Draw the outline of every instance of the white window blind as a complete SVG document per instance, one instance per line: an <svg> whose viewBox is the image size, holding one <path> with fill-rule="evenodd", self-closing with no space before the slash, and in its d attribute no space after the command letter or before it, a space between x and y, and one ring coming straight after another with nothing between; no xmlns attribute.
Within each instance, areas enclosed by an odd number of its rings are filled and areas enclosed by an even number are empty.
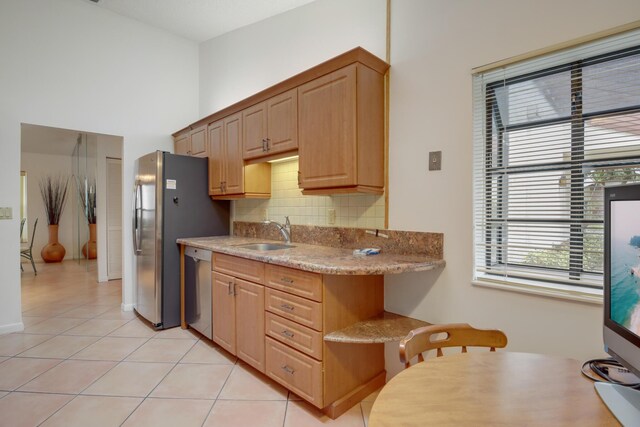
<svg viewBox="0 0 640 427"><path fill-rule="evenodd" d="M474 75L474 232L475 280L513 284L519 281L601 288L603 277L603 186L640 181L640 31L636 30L573 48Z"/></svg>

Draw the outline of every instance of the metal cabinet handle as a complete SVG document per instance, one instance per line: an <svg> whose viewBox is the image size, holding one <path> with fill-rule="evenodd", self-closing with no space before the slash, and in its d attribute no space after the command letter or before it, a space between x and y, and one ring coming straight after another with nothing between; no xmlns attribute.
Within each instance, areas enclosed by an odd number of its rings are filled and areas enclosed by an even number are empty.
<svg viewBox="0 0 640 427"><path fill-rule="evenodd" d="M270 151L271 147L270 146L270 142L271 142L270 138L266 138L266 151Z"/></svg>
<svg viewBox="0 0 640 427"><path fill-rule="evenodd" d="M287 330L284 330L280 333L283 335L289 338L293 338L294 337L294 333L291 332Z"/></svg>
<svg viewBox="0 0 640 427"><path fill-rule="evenodd" d="M280 307L285 310L292 311L293 311L295 307L291 305L285 304L281 304L281 306Z"/></svg>
<svg viewBox="0 0 640 427"><path fill-rule="evenodd" d="M287 365L283 365L282 367L281 365L281 369L287 373L291 375L293 375L295 372L295 370Z"/></svg>
<svg viewBox="0 0 640 427"><path fill-rule="evenodd" d="M138 255L142 253L142 229L141 231L142 223L142 205L141 184L138 182L136 182L133 198L134 198L133 203L133 238L134 254Z"/></svg>
<svg viewBox="0 0 640 427"><path fill-rule="evenodd" d="M234 282L232 281L228 281L228 295L234 295Z"/></svg>
<svg viewBox="0 0 640 427"><path fill-rule="evenodd" d="M281 277L281 282L288 284L293 284L294 282L294 280L288 277Z"/></svg>
<svg viewBox="0 0 640 427"><path fill-rule="evenodd" d="M263 138L262 141L262 151L264 152L268 151L268 148L267 139Z"/></svg>

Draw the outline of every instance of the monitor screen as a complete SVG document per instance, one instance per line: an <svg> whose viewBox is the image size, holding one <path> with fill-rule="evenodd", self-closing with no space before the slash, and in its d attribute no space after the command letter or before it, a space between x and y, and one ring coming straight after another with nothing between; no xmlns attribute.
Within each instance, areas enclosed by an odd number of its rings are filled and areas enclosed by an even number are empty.
<svg viewBox="0 0 640 427"><path fill-rule="evenodd" d="M605 269L604 292L605 296L604 341L606 351L637 375L640 375L640 184L605 188Z"/></svg>

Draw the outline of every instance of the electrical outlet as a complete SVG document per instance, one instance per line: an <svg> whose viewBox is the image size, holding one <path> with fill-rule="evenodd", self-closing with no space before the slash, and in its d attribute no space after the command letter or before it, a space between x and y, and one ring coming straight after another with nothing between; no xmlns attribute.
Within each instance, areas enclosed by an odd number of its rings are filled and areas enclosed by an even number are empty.
<svg viewBox="0 0 640 427"><path fill-rule="evenodd" d="M429 161L428 170L431 171L436 171L441 170L442 166L442 152L440 151L437 151L433 152L429 152Z"/></svg>
<svg viewBox="0 0 640 427"><path fill-rule="evenodd" d="M11 207L7 207L5 211L5 218L8 219L12 219L12 209Z"/></svg>
<svg viewBox="0 0 640 427"><path fill-rule="evenodd" d="M327 214L327 220L328 224L335 224L336 220L336 213L335 209L328 209Z"/></svg>
<svg viewBox="0 0 640 427"><path fill-rule="evenodd" d="M5 208L1 207L0 208L0 219L5 219Z"/></svg>
<svg viewBox="0 0 640 427"><path fill-rule="evenodd" d="M262 209L261 213L261 217L262 221L266 221L268 218L268 210L265 208L266 209Z"/></svg>

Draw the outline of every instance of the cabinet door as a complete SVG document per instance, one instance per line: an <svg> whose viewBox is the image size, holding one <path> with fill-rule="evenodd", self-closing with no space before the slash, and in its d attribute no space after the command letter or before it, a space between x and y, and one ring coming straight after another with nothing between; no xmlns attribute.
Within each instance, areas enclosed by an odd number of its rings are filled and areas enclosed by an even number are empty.
<svg viewBox="0 0 640 427"><path fill-rule="evenodd" d="M225 153L226 153L224 187L224 194L240 194L244 193L244 181L243 170L244 166L243 162L241 137L242 127L242 114L240 112L224 119Z"/></svg>
<svg viewBox="0 0 640 427"><path fill-rule="evenodd" d="M266 137L267 139L267 116L266 105L264 102L243 110L242 114L243 126L243 159L249 159L267 155Z"/></svg>
<svg viewBox="0 0 640 427"><path fill-rule="evenodd" d="M237 356L261 372L265 372L265 343L264 286L245 281L241 279L235 279L235 286L236 310L236 342Z"/></svg>
<svg viewBox="0 0 640 427"><path fill-rule="evenodd" d="M233 294L234 278L217 272L212 272L212 323L213 341L232 354L236 355L236 336L235 332L236 328L235 322L236 316L236 311L235 298Z"/></svg>
<svg viewBox="0 0 640 427"><path fill-rule="evenodd" d="M208 149L206 141L207 131L207 126L202 126L191 131L190 136L190 155L194 156L203 157L208 157Z"/></svg>
<svg viewBox="0 0 640 427"><path fill-rule="evenodd" d="M348 186L356 184L357 171L356 166L356 65L354 64L314 80L298 88L299 144L300 187L305 188L322 188Z"/></svg>
<svg viewBox="0 0 640 427"><path fill-rule="evenodd" d="M222 189L222 183L225 172L224 131L223 120L209 124L208 129L209 161L208 171L209 175L209 195L219 195L223 194Z"/></svg>
<svg viewBox="0 0 640 427"><path fill-rule="evenodd" d="M189 138L190 140L189 133L177 136L174 141L174 148L175 154L184 155L189 155Z"/></svg>
<svg viewBox="0 0 640 427"><path fill-rule="evenodd" d="M268 154L274 154L289 151L298 148L298 143L297 90L294 89L276 96L266 101L267 107L267 146Z"/></svg>

